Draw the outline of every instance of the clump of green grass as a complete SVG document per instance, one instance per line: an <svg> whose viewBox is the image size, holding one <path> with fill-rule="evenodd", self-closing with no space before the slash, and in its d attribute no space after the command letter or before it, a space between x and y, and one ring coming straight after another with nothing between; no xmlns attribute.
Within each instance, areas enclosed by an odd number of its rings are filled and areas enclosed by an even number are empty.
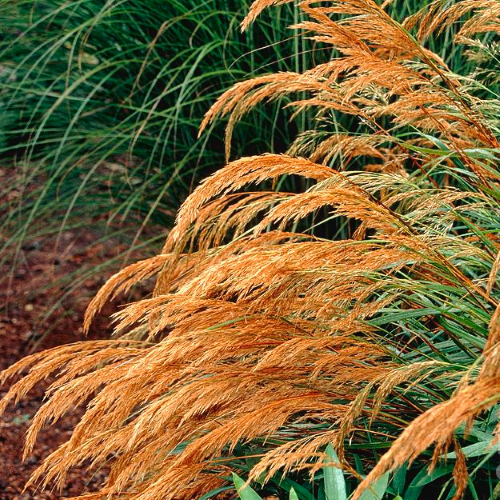
<svg viewBox="0 0 500 500"><path fill-rule="evenodd" d="M10 264L13 269L20 263L21 250L40 240L57 243L63 231L86 231L90 225L98 240L103 235L118 237L137 250L147 242L151 249L158 247L153 234L160 235L171 227L176 210L198 178L211 172L224 163L222 126L197 139L202 116L221 90L259 70L273 71L302 67L302 52L312 49L301 42L295 53L279 42L285 26L294 20L293 10L285 7L275 19L269 17L254 34L241 35L238 27L250 2L206 0L202 2L114 0L106 2L92 0L18 1L1 0L0 8L0 160L5 173L0 206L0 265ZM299 130L295 124L287 124L287 113L278 114L276 106L261 108L240 126L234 141L234 155L281 150ZM58 282L56 297L69 292L88 275L104 271L83 266L77 281Z"/></svg>
<svg viewBox="0 0 500 500"><path fill-rule="evenodd" d="M499 488L495 477L500 389L499 365L500 295L497 280L500 264L499 92L497 75L488 63L499 55L496 40L500 18L498 3L487 0L432 3L399 21L372 0L304 1L296 28L336 52L324 63L240 82L223 94L205 117L204 126L220 115L229 116L229 138L237 121L261 101L293 98L291 109L307 112L312 126L291 144L288 153L240 157L206 179L184 202L161 253L124 269L109 280L89 307L86 328L105 302L145 279L157 276L153 297L130 304L116 315L116 339L65 346L29 357L3 373L3 380L29 368L27 376L12 387L0 407L23 396L41 379L54 372L59 374L28 434L26 453L30 453L40 429L82 401L91 400L71 439L52 454L31 480L62 485L67 469L88 459L95 468L109 459L112 474L94 497L139 500L207 498L233 487L250 498L270 493L302 498L405 498L497 498ZM472 73L461 74L429 47L447 25L455 29L454 43L464 47L476 63ZM258 0L252 4L245 25L257 18L266 7L288 1ZM354 131L339 127L340 114L357 124ZM246 477L259 492L250 490L233 472Z"/></svg>

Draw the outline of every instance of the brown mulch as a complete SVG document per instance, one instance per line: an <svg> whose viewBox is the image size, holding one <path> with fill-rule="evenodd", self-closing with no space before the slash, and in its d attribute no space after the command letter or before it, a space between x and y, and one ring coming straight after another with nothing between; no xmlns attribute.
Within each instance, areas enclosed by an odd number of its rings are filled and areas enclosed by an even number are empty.
<svg viewBox="0 0 500 500"><path fill-rule="evenodd" d="M31 352L84 339L81 326L84 310L89 301L111 272L107 270L105 276L94 275L78 287L50 317L43 319L58 292L53 288L43 288L63 276L67 276L84 265L99 264L125 250L118 242L111 240L105 243L93 244L100 239L89 232L79 234L67 231L63 236L56 250L53 242L39 241L22 250L21 265L17 267L10 283L0 283L0 369L4 369ZM24 486L30 475L50 452L68 439L83 410L79 408L58 421L56 425L44 429L40 435L35 450L26 460L22 462L22 451L25 434L31 419L43 402L44 387L38 386L16 406L10 405L0 420L0 500L52 500L96 491L106 477L106 468L90 472L83 466L72 470L62 491L41 491L31 487L23 492ZM97 318L90 338L107 338L110 334L109 314L117 308L110 306ZM0 388L0 398L8 389L9 383ZM0 269L2 276L8 275L9 269Z"/></svg>

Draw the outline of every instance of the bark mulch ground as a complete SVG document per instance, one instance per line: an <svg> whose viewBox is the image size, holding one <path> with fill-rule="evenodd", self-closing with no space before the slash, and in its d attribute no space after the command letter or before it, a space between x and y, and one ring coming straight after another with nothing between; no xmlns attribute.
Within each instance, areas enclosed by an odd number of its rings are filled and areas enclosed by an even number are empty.
<svg viewBox="0 0 500 500"><path fill-rule="evenodd" d="M90 242L99 240L90 234L78 234L69 232L64 234L58 249L54 249L53 243L43 241L22 250L22 265L17 267L10 285L2 283L0 290L0 369L6 368L29 353L83 339L81 324L85 307L107 276L92 276L64 301L65 306L59 307L52 316L40 324L40 320L53 303L55 292L53 287L44 291L45 286L78 269L83 264L102 263L105 259L115 256L121 249L113 240L96 246ZM23 462L22 453L25 433L31 419L43 402L44 386L35 389L15 407L11 405L0 419L0 500L52 500L95 491L106 477L106 469L91 473L86 470L85 466L72 470L63 491L42 491L31 488L23 492L24 486L30 475L51 451L68 439L83 410L79 408L67 415L56 424L45 429L39 437L35 451ZM104 338L110 335L109 313L116 308L110 306L97 320L90 338ZM9 383L0 388L0 397L7 391ZM9 269L0 269L5 277Z"/></svg>

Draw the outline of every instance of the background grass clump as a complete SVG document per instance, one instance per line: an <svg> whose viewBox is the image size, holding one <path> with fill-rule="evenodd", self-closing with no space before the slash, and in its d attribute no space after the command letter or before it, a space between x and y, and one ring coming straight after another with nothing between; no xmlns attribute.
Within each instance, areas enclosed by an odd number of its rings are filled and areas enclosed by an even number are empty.
<svg viewBox="0 0 500 500"><path fill-rule="evenodd" d="M286 152L246 156L234 160L205 179L183 203L163 248L156 256L130 265L107 281L88 308L86 329L107 300L156 275L153 296L130 304L116 315L116 338L64 346L28 357L3 373L4 380L26 369L29 373L9 390L0 410L53 372L57 376L27 435L26 454L31 452L40 429L83 401L90 401L70 440L57 449L34 474L32 482L63 484L67 469L88 460L94 468L109 461L111 474L95 498L142 500L209 498L234 488L243 499L273 494L292 499L339 499L498 498L497 466L500 389L500 253L499 94L497 69L500 7L490 0L438 2L415 6L396 2L379 4L371 0L309 1L300 3L293 27L330 56L322 61L306 58L304 67L262 75L234 84L211 107L202 124L205 129L221 116L229 117L225 139L237 141L236 123L263 102L286 103L306 129L291 140ZM291 1L257 0L251 5L243 24L247 29L268 8ZM393 14L397 6L408 10L402 18Z"/></svg>
<svg viewBox="0 0 500 500"><path fill-rule="evenodd" d="M216 127L198 140L198 132L202 117L221 90L259 71L281 71L302 66L307 43L280 44L286 26L295 20L293 9L286 7L266 19L255 32L242 35L238 27L250 3L246 1L121 1L69 0L0 2L0 161L3 169L0 211L0 263L13 269L21 263L21 250L43 241L56 245L63 231L93 231L95 241L112 240L127 244L130 250L107 263L112 270L134 248L143 249L147 243L152 253L172 224L176 210L197 180L224 164L223 127ZM235 156L266 151L284 151L301 124L288 122L289 112L277 114L278 104L263 107L238 126L233 144ZM58 282L53 294L56 298L77 287L90 275L106 273L104 262L98 269L83 265L77 274Z"/></svg>

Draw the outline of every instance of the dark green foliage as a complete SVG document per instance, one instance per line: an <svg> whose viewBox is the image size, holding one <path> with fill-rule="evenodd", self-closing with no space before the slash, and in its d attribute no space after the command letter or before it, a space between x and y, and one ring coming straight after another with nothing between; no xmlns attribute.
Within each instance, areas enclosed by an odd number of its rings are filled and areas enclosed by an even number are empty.
<svg viewBox="0 0 500 500"><path fill-rule="evenodd" d="M0 0L0 164L4 172L0 194L0 264L14 271L21 262L21 250L43 241L52 246L65 230L94 232L96 240L125 241L130 250L98 266L84 262L78 272L57 281L51 313L91 275L108 275L134 251L140 252L146 242L152 250L172 224L175 211L197 180L224 164L224 127L222 123L198 139L198 129L204 114L225 88L258 72L301 68L307 43L295 44L295 54L284 39L295 35L285 29L294 21L295 12L289 5L266 17L256 30L242 35L238 27L251 2L247 0L170 1L114 0L103 2L99 0ZM291 111L278 112L280 103L262 106L237 128L233 143L235 156L282 150L298 132L299 122L289 123Z"/></svg>

